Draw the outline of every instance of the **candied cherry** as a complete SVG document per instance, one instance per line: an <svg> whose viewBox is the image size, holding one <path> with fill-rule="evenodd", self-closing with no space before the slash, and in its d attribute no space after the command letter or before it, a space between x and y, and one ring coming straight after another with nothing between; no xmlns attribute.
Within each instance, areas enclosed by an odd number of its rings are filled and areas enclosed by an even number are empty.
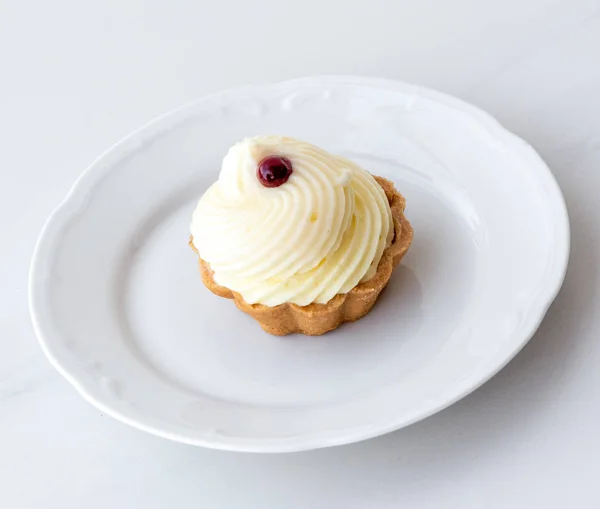
<svg viewBox="0 0 600 509"><path fill-rule="evenodd" d="M289 178L293 171L291 162L288 158L279 156L272 155L266 157L259 162L257 169L257 177L263 186L270 188L278 187L285 183Z"/></svg>

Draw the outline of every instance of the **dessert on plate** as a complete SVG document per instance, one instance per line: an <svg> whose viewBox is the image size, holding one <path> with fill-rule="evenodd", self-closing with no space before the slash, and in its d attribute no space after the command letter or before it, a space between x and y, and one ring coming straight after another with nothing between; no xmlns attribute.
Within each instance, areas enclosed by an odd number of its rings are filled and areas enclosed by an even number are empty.
<svg viewBox="0 0 600 509"><path fill-rule="evenodd" d="M257 136L247 138L231 147L224 159L218 180L201 197L192 218L190 245L198 255L203 284L216 295L233 299L238 308L255 318L266 332L277 335L296 333L319 335L334 329L343 323L357 320L369 312L411 243L413 231L404 214L405 200L390 181L372 175L350 160L333 155L309 143L282 136Z"/></svg>

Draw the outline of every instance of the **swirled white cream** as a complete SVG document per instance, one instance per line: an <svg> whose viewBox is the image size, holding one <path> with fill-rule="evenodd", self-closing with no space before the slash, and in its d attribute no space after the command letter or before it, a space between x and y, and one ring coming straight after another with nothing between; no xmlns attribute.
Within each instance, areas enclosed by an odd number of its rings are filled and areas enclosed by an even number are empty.
<svg viewBox="0 0 600 509"><path fill-rule="evenodd" d="M393 235L393 225L390 207L382 188L368 172L346 159L334 156L311 144L279 136L259 136L245 139L231 147L223 161L219 178L201 198L193 215L191 230L194 244L201 258L210 265L216 283L239 293L247 303L274 306L284 303L294 303L302 306L312 303L326 303L336 295L346 293L358 284L373 278L385 247L390 245ZM284 156L292 162L293 172L288 181L279 187L265 188L257 178L257 166L262 159L271 155Z"/></svg>

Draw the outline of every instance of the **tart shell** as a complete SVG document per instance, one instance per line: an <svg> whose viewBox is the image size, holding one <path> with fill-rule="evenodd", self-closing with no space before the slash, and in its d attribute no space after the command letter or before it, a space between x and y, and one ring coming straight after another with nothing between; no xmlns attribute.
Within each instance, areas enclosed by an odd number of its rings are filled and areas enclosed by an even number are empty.
<svg viewBox="0 0 600 509"><path fill-rule="evenodd" d="M353 322L366 315L374 305L381 292L387 284L394 268L398 265L410 246L413 236L413 229L404 215L405 199L395 188L392 182L377 176L373 176L383 189L390 205L394 228L394 237L391 245L384 250L375 275L371 279L356 286L346 294L339 294L326 303L322 304L314 303L303 307L289 302L273 307L257 304L247 304L239 293L218 285L214 280L213 272L207 262L199 258L199 265L203 283L211 292L221 297L233 299L237 307L257 320L263 329L270 334L281 336L293 333L298 333L314 336L320 335L335 329L345 322ZM189 245L197 253L191 237Z"/></svg>

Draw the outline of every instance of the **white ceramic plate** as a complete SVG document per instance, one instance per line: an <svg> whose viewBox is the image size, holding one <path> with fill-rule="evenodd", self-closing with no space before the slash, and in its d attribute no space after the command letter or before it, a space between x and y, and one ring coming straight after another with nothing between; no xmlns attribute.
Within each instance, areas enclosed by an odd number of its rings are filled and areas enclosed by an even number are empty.
<svg viewBox="0 0 600 509"><path fill-rule="evenodd" d="M104 154L82 176L46 224L35 252L30 279L31 315L43 349L56 368L92 403L104 412L141 429L181 442L231 450L270 452L309 449L357 441L398 429L440 410L477 388L506 364L531 337L561 285L568 261L569 229L564 200L549 170L533 149L480 110L445 95L406 84L365 78L319 77L223 92L194 102L143 127ZM391 179L407 198L407 215L416 230L413 245L373 311L365 318L320 338L269 336L229 301L213 296L202 285L194 255L187 245L191 213L201 193L216 179L226 149L242 137L264 133L285 134L310 141L330 151L350 157L375 174Z"/></svg>

